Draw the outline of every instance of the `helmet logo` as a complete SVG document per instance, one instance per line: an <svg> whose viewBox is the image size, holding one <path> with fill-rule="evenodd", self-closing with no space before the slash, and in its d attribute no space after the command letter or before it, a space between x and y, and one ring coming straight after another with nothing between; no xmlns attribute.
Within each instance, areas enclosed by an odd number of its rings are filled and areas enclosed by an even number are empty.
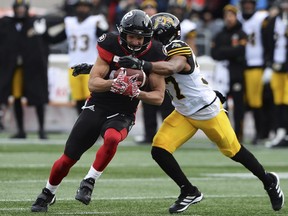
<svg viewBox="0 0 288 216"><path fill-rule="evenodd" d="M161 24L164 26L171 26L171 24L173 25L174 23L172 18L170 17L164 16L160 16L156 18L154 24L153 28L155 29Z"/></svg>
<svg viewBox="0 0 288 216"><path fill-rule="evenodd" d="M106 34L101 35L98 39L98 42L101 42L105 40L106 36Z"/></svg>
<svg viewBox="0 0 288 216"><path fill-rule="evenodd" d="M180 48L181 46L181 44L179 43L173 43L172 48L176 48L174 47L178 48L176 47Z"/></svg>
<svg viewBox="0 0 288 216"><path fill-rule="evenodd" d="M126 13L124 17L123 18L124 20L128 19L128 18L133 16L133 12L131 11L127 13Z"/></svg>
<svg viewBox="0 0 288 216"><path fill-rule="evenodd" d="M144 23L145 27L148 27L150 19L148 15L146 13L145 17L146 15L146 19L144 19Z"/></svg>

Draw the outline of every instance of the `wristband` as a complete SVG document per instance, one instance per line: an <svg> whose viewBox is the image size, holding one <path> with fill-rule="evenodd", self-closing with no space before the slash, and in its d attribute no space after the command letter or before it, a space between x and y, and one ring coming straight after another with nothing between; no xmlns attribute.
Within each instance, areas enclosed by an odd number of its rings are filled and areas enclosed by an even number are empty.
<svg viewBox="0 0 288 216"><path fill-rule="evenodd" d="M142 70L147 73L150 73L152 70L152 63L147 61L144 61L143 59L142 64Z"/></svg>

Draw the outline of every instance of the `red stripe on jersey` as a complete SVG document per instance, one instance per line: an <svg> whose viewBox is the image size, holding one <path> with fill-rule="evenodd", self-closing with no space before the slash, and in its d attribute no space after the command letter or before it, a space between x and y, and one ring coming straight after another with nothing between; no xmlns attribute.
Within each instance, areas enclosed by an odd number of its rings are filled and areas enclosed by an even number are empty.
<svg viewBox="0 0 288 216"><path fill-rule="evenodd" d="M147 47L144 51L137 55L135 56L138 58L142 56L148 52L152 46L152 41L150 41Z"/></svg>
<svg viewBox="0 0 288 216"><path fill-rule="evenodd" d="M98 52L100 57L109 64L112 62L114 56L115 55L110 52L104 49L98 45L97 46Z"/></svg>

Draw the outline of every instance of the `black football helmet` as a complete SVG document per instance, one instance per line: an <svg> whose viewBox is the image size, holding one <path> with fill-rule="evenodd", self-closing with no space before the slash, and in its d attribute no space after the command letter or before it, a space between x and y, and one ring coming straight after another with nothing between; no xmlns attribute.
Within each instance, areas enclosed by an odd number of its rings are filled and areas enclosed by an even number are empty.
<svg viewBox="0 0 288 216"><path fill-rule="evenodd" d="M279 8L281 12L286 11L287 13L288 9L288 0L278 0L276 3Z"/></svg>
<svg viewBox="0 0 288 216"><path fill-rule="evenodd" d="M255 13L256 9L256 5L257 1L255 0L240 0L240 6L243 18L246 19L248 19ZM246 8L245 5L247 3L252 3L253 7L251 8Z"/></svg>
<svg viewBox="0 0 288 216"><path fill-rule="evenodd" d="M146 49L150 42L152 38L153 34L152 23L149 17L144 11L136 9L134 9L125 14L122 19L120 23L117 27L120 35L120 42L123 48L129 53L140 53ZM142 46L140 47L131 47L127 42L127 34L137 35L145 37L144 38L144 42Z"/></svg>
<svg viewBox="0 0 288 216"><path fill-rule="evenodd" d="M169 0L168 7L169 8L174 7L178 7L183 9L187 9L186 8L187 3L186 0Z"/></svg>
<svg viewBox="0 0 288 216"><path fill-rule="evenodd" d="M92 0L78 0L75 2L75 6L82 5L87 5L92 7L93 5Z"/></svg>
<svg viewBox="0 0 288 216"><path fill-rule="evenodd" d="M78 0L76 1L74 6L76 7L75 9L75 13L79 21L81 22L87 18L92 14L92 9L93 5L92 0ZM89 8L89 10L84 9L80 6L85 6Z"/></svg>
<svg viewBox="0 0 288 216"><path fill-rule="evenodd" d="M164 45L168 44L174 40L179 40L181 36L180 35L180 22L177 17L169 13L161 12L163 13L158 13L152 16L151 18L153 27L154 35L154 39L158 40L159 41Z"/></svg>
<svg viewBox="0 0 288 216"><path fill-rule="evenodd" d="M13 4L13 8L15 8L19 6L24 6L28 9L30 6L30 4L29 0L15 0Z"/></svg>
<svg viewBox="0 0 288 216"><path fill-rule="evenodd" d="M185 0L169 0L167 11L167 12L172 14L176 16L180 21L181 22L183 21L187 14L185 13L189 12L187 10L187 1Z"/></svg>
<svg viewBox="0 0 288 216"><path fill-rule="evenodd" d="M12 8L13 6L14 15L15 19L19 20L20 21L26 18L27 17L28 17L29 10L30 4L29 0L15 0L13 3ZM18 7L23 7L27 10L24 11L21 11L21 13L18 9Z"/></svg>

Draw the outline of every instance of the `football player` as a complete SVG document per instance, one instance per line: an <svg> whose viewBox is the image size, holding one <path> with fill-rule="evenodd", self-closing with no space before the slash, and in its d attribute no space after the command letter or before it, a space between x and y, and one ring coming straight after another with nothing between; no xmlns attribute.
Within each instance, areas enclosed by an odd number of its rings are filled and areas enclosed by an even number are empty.
<svg viewBox="0 0 288 216"><path fill-rule="evenodd" d="M184 211L192 204L198 203L203 199L203 195L196 186L192 185L183 172L173 155L173 153L195 134L199 129L203 131L212 142L214 142L222 153L236 162L240 163L259 178L268 194L273 208L276 211L280 210L284 203L284 195L279 185L280 181L277 174L271 172L267 172L250 151L240 144L226 114L219 97L209 86L200 70L194 54L190 47L184 42L180 40L180 28L179 21L174 15L167 13L160 13L151 17L153 24L155 38L164 44L168 57L166 62L148 62L129 56L120 58L119 63L122 67L144 68L147 73L152 72L165 76L166 86L172 97L172 103L175 109L164 121L154 138L151 152L153 158L165 172L180 187L180 195L173 205L169 209L169 213L179 213Z"/></svg>
<svg viewBox="0 0 288 216"><path fill-rule="evenodd" d="M92 15L93 5L92 0L76 0L73 4L73 9L75 10L75 14L68 16L64 18L64 22L61 30L57 37L58 42L67 39L68 45L68 53L69 59L68 63L69 69L69 80L71 92L71 96L72 100L76 103L76 107L78 114L82 111L82 108L90 94L88 87L88 76L73 76L71 67L80 63L93 64L95 60L98 55L98 52L96 48L98 39L103 33L107 33L109 26L107 20L103 14Z"/></svg>
<svg viewBox="0 0 288 216"><path fill-rule="evenodd" d="M214 77L218 78L216 83L218 90L222 87L222 92L227 98L227 94L232 100L234 105L232 110L233 110L234 129L236 134L239 141L241 141L243 136L243 124L245 107L244 96L244 77L243 73L246 65L245 60L245 48L247 41L247 35L243 32L242 28L242 24L237 20L237 8L231 5L226 5L223 10L223 17L225 25L222 29L213 39L211 45L211 55L214 60L216 60L215 75ZM223 81L225 77L222 77L226 75L227 77L227 82ZM231 107L227 106L228 110Z"/></svg>
<svg viewBox="0 0 288 216"><path fill-rule="evenodd" d="M48 85L48 75L47 77L48 63L49 45L56 42L49 33L49 25L46 25L46 19L42 17L33 16L29 14L30 8L30 4L28 0L15 0L12 5L14 14L13 16L6 16L0 19L0 45L1 49L0 54L0 104L7 104L14 101L14 112L16 123L17 133L10 138L25 139L27 136L24 121L25 119L23 105L34 106L38 123L38 135L40 139L47 139L47 135L45 129L45 105L49 102ZM12 101L8 99L13 98Z"/></svg>
<svg viewBox="0 0 288 216"><path fill-rule="evenodd" d="M64 21L65 25L65 31L68 42L69 50L68 49L69 61L69 68L77 64L85 62L89 64L93 64L98 54L98 52L96 48L97 44L97 39L104 33L108 31L109 26L103 14L92 15L92 7L93 5L91 0L79 0L74 4L75 8L76 16L71 16L65 17ZM88 82L89 76L85 76L81 75L76 77L72 76L72 68L69 71L69 77L71 89L71 95L72 99L76 102L76 106L78 113L80 113L87 97L88 97L90 93L88 87Z"/></svg>
<svg viewBox="0 0 288 216"><path fill-rule="evenodd" d="M269 16L265 21L266 28L263 28L263 41L265 57L265 61L267 69L270 69L270 73L266 73L265 79L271 80L271 88L273 92L273 97L276 111L275 112L276 127L277 127L276 133L275 137L271 140L264 144L268 147L277 147L288 146L288 138L287 134L288 130L288 64L287 60L288 54L287 44L288 38L288 24L287 20L288 12L288 0L281 0L278 5L280 13L276 16Z"/></svg>
<svg viewBox="0 0 288 216"><path fill-rule="evenodd" d="M90 203L95 181L99 178L116 153L118 144L126 138L135 121L135 113L140 100L156 105L160 105L163 101L165 89L165 82L163 76L160 75L147 73L151 90L148 92L138 88L137 81L129 79L124 73L120 73L116 79L109 79L110 75L120 68L118 61L120 56L133 55L143 60L150 61L160 61L165 60L166 56L161 43L157 41L151 40L153 32L152 23L148 15L144 12L140 10L132 10L124 15L118 27L119 34L111 33L104 34L99 38L97 48L99 54L93 67L90 73L88 84L91 94L72 129L65 146L64 152L59 159L55 161L46 185L31 207L31 212L46 212L49 204L52 204L55 200L55 195L56 191L63 179L69 172L70 168L79 160L83 153L93 146L100 135L103 137L103 143L97 151L95 160L87 174L81 182L79 188L76 193L75 199L87 205ZM149 71L149 67L144 69Z"/></svg>
<svg viewBox="0 0 288 216"><path fill-rule="evenodd" d="M261 32L262 24L264 20L268 15L268 11L256 11L256 0L241 0L240 3L241 13L239 13L239 20L242 24L242 28L244 32L248 35L248 40L245 51L246 64L247 64L244 74L245 88L245 92L247 104L252 110L255 124L255 136L252 141L253 144L258 144L259 141L265 138L267 138L269 129L265 128L272 124L265 124L263 121L267 118L268 114L264 119L263 106L263 96L264 84L262 79L264 72L264 57L262 39Z"/></svg>

